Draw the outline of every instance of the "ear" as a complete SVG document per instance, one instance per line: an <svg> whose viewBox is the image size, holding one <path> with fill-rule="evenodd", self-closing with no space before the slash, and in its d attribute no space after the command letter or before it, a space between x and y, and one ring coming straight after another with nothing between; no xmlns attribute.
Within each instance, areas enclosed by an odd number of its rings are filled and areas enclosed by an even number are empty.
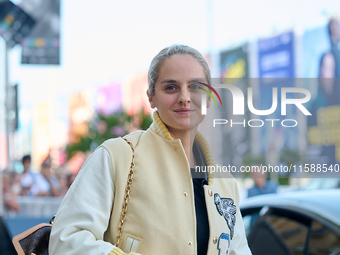
<svg viewBox="0 0 340 255"><path fill-rule="evenodd" d="M146 91L148 98L148 100L152 109L154 109L156 106L154 102L154 96L151 95L149 91L149 90Z"/></svg>

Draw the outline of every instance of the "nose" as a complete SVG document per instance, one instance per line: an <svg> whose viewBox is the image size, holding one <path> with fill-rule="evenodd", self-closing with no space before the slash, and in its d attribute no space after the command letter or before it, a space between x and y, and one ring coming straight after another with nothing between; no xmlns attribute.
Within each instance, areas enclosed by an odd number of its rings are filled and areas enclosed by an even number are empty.
<svg viewBox="0 0 340 255"><path fill-rule="evenodd" d="M178 103L181 104L186 104L190 103L191 99L190 101L190 91L186 89L184 89L180 91L178 98Z"/></svg>

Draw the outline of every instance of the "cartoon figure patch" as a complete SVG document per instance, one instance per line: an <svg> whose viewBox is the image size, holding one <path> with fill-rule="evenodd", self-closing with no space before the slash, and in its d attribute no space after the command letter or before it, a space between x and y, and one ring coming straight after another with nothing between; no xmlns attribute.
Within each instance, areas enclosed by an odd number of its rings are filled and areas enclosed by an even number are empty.
<svg viewBox="0 0 340 255"><path fill-rule="evenodd" d="M228 255L228 251L230 246L230 238L229 234L223 233L222 233L219 238L218 242L218 246L219 254L217 255Z"/></svg>
<svg viewBox="0 0 340 255"><path fill-rule="evenodd" d="M232 240L234 233L234 228L236 221L236 216L235 218L236 211L236 207L234 204L234 203L233 199L229 198L221 198L219 194L215 192L214 197L214 202L218 211L220 215L222 215L226 221L228 226L230 230L231 238Z"/></svg>

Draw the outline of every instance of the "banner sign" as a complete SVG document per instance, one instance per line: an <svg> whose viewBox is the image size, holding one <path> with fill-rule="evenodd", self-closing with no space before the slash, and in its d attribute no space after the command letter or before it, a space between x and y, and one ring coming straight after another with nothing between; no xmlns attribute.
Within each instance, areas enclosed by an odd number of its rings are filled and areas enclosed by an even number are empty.
<svg viewBox="0 0 340 255"><path fill-rule="evenodd" d="M332 171L331 167L340 163L340 68L340 26L339 21L335 19L331 19L325 26L307 31L303 34L302 45L304 51L303 58L303 65L304 75L309 78L309 82L303 85L312 92L312 99L309 105L309 109L312 115L307 120L307 135L308 147L306 151L306 157L309 162L321 165L327 165L328 171Z"/></svg>
<svg viewBox="0 0 340 255"><path fill-rule="evenodd" d="M294 36L293 32L288 32L269 38L258 40L258 70L260 79L259 82L259 92L254 100L256 102L260 109L270 109L272 105L273 92L273 88L277 89L279 99L281 96L281 89L285 87L295 87L295 79L286 79L295 77L294 52ZM264 127L260 132L260 152L266 155L277 155L277 161L279 161L280 155L283 149L297 150L298 144L298 128L296 127L287 129L281 126L276 126L273 130L273 128ZM296 113L296 109L292 107L287 107L287 112L286 116L281 116L281 105L278 105L277 111L270 115L270 119L276 119L281 121L284 119L297 119ZM265 120L265 116L262 116L261 120Z"/></svg>
<svg viewBox="0 0 340 255"><path fill-rule="evenodd" d="M11 48L20 43L30 32L35 24L35 20L19 7L15 5L9 1L0 2L0 35L6 40L7 47Z"/></svg>
<svg viewBox="0 0 340 255"><path fill-rule="evenodd" d="M60 0L41 0L37 1L27 0L23 0L21 4L22 8L24 9L34 17L36 17L36 24L31 33L22 42L22 64L52 64L56 65L60 64ZM35 8L29 8L35 5Z"/></svg>
<svg viewBox="0 0 340 255"><path fill-rule="evenodd" d="M243 46L230 50L222 52L220 60L221 65L220 67L222 82L224 84L235 84L241 89L243 93L246 93L248 85L248 75L249 71L248 64L248 53L247 51L248 45L243 45ZM223 133L223 152L225 164L241 165L243 157L251 150L249 144L250 140L249 127L240 128L230 127L226 127ZM232 103L233 101L230 93L225 90L219 90L223 102L227 102L221 115L221 118L232 119L236 122L240 121L244 117L249 118L249 111L245 111L245 116L233 116L232 112Z"/></svg>

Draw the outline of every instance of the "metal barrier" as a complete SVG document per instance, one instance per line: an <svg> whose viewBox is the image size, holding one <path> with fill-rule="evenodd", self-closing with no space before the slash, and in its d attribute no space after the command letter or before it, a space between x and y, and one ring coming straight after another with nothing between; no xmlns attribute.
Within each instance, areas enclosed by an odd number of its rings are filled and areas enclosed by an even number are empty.
<svg viewBox="0 0 340 255"><path fill-rule="evenodd" d="M9 218L22 217L30 217L35 218L50 217L56 214L63 197L36 197L22 196L18 196L17 198L17 202L21 205L21 209L19 212L11 211L6 211L5 209L5 216Z"/></svg>

